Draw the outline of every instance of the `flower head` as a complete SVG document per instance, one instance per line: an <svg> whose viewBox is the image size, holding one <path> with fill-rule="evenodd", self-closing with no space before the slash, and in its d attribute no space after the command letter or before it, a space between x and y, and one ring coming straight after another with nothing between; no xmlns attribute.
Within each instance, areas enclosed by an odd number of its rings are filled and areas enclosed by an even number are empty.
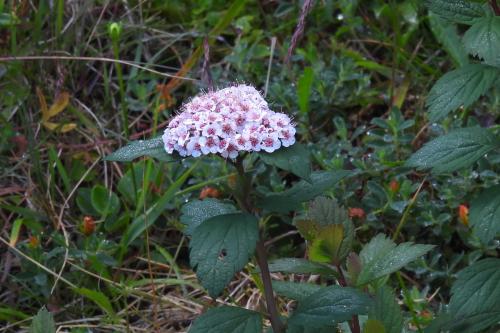
<svg viewBox="0 0 500 333"><path fill-rule="evenodd" d="M267 103L261 95L254 87L246 85L238 85L196 96L188 103L183 106L180 113L171 120L163 135L164 149L169 153L176 151L182 156L191 156L196 157L209 154L219 154L224 157L233 159L237 157L240 151L259 151L263 150L270 153L282 147L287 147L294 144L296 130L289 116L271 111Z"/></svg>

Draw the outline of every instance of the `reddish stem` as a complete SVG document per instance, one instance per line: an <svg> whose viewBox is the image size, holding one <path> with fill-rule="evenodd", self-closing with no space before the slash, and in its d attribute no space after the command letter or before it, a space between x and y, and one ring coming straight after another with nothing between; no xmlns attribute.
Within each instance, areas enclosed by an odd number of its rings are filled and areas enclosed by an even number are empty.
<svg viewBox="0 0 500 333"><path fill-rule="evenodd" d="M360 328L359 319L357 315L353 315L351 320L349 323L350 328L352 333L359 333L361 332ZM341 268L339 264L335 265L339 273L339 277L338 279L339 283L342 287L346 287L347 283L345 277Z"/></svg>
<svg viewBox="0 0 500 333"><path fill-rule="evenodd" d="M496 16L500 16L500 8L496 0L490 0L489 2Z"/></svg>

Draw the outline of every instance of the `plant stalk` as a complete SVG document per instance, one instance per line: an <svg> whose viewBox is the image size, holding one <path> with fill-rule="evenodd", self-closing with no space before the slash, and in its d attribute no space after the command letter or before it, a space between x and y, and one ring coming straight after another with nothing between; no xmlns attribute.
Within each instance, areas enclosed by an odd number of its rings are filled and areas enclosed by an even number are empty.
<svg viewBox="0 0 500 333"><path fill-rule="evenodd" d="M272 286L272 282L268 264L267 255L264 241L260 235L260 238L256 245L256 259L261 271L261 276L264 289L264 295L271 325L274 333L285 333L285 326L281 320L276 303ZM249 213L254 213L254 209L250 201L251 181L245 174L243 164L243 157L238 157L234 164L239 174L240 191L236 193L236 198L241 208Z"/></svg>
<svg viewBox="0 0 500 333"><path fill-rule="evenodd" d="M359 319L357 315L353 315L349 324L352 333L360 333L361 331L359 321ZM347 286L347 282L344 275L342 270L340 264L335 264L336 267L339 273L339 277L338 281L339 283L342 287L346 287Z"/></svg>

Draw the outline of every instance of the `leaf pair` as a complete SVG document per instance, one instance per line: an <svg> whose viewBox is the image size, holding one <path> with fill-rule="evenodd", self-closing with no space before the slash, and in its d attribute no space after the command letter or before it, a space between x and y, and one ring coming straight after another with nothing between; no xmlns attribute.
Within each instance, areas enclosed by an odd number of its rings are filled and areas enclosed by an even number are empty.
<svg viewBox="0 0 500 333"><path fill-rule="evenodd" d="M53 104L49 108L46 102L45 96L44 96L42 91L37 87L36 92L39 100L42 116L41 122L43 126L52 131L58 129L61 133L69 132L77 127L76 123L62 124L50 121L50 119L60 113L66 108L69 103L69 93L65 92L60 93L56 98Z"/></svg>

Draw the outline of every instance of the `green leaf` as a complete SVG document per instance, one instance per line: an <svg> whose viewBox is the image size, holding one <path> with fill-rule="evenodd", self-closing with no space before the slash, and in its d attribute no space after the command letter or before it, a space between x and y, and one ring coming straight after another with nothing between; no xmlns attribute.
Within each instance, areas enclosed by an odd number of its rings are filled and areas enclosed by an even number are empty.
<svg viewBox="0 0 500 333"><path fill-rule="evenodd" d="M454 61L454 62L460 66L463 66L469 63L469 57L459 36L456 25L436 15L431 12L429 15L429 21L431 29L435 37L439 43L443 46L446 51Z"/></svg>
<svg viewBox="0 0 500 333"><path fill-rule="evenodd" d="M23 224L23 219L19 219L21 218L15 220L12 226L9 242L10 246L15 247L15 246L17 243L22 224Z"/></svg>
<svg viewBox="0 0 500 333"><path fill-rule="evenodd" d="M89 299L99 306L100 308L110 316L112 317L116 316L112 306L110 301L106 295L96 290L92 290L85 288L75 288L74 290L81 295Z"/></svg>
<svg viewBox="0 0 500 333"><path fill-rule="evenodd" d="M307 213L307 217L312 220L316 222L319 226L324 226L336 224L344 224L348 220L349 220L347 212L345 208L340 206L335 199L320 196L320 197L315 198L313 202L309 205L309 209Z"/></svg>
<svg viewBox="0 0 500 333"><path fill-rule="evenodd" d="M342 258L348 254L349 248L345 254L345 251L341 252L341 248L344 240L344 226L341 224L333 224L321 228L319 233L312 242L309 248L309 255L311 260L317 262L328 263L333 262L338 263Z"/></svg>
<svg viewBox="0 0 500 333"><path fill-rule="evenodd" d="M187 235L191 236L196 228L204 221L215 216L227 214L236 212L236 208L232 204L226 203L216 199L208 198L203 200L194 200L189 202L182 207L181 212L180 222L186 226L184 233Z"/></svg>
<svg viewBox="0 0 500 333"><path fill-rule="evenodd" d="M353 315L366 314L370 303L369 297L355 289L348 287L330 286L322 288L299 302L298 306L289 320L292 325L296 325L316 327L330 326L336 322L340 322L350 320Z"/></svg>
<svg viewBox="0 0 500 333"><path fill-rule="evenodd" d="M378 320L374 319L368 319L365 323L363 327L363 333L387 333L387 331L383 323ZM402 332L400 330L398 333Z"/></svg>
<svg viewBox="0 0 500 333"><path fill-rule="evenodd" d="M198 162L196 162L173 183L170 186L166 192L159 198L157 202L150 207L146 212L134 219L125 232L122 238L121 243L122 248L126 248L149 227L153 224L164 211L167 204L174 198L177 191L184 183L198 164Z"/></svg>
<svg viewBox="0 0 500 333"><path fill-rule="evenodd" d="M357 280L357 285L364 285L374 280L399 270L407 264L419 258L432 249L434 245L428 245L414 244L410 242L404 243L397 245L383 234L378 234L367 244L363 248L360 253L362 268Z"/></svg>
<svg viewBox="0 0 500 333"><path fill-rule="evenodd" d="M433 333L452 332L469 333L484 332L485 329L498 323L500 316L500 310L493 311L459 316L454 318L450 313L442 313L434 320L430 324L424 331L424 333Z"/></svg>
<svg viewBox="0 0 500 333"><path fill-rule="evenodd" d="M497 311L500 307L500 259L496 258L487 258L479 261L464 269L457 274L457 279L452 286L451 292L452 296L449 305L450 311L456 318L473 314L479 314L485 312Z"/></svg>
<svg viewBox="0 0 500 333"><path fill-rule="evenodd" d="M226 285L230 282L236 272L240 271L247 263L250 257L254 252L257 241L259 237L258 222L257 218L253 215L242 213L232 213L234 214L219 215L206 220L194 230L190 244L190 262L196 273L201 283L208 291L211 297L216 297L221 293Z"/></svg>
<svg viewBox="0 0 500 333"><path fill-rule="evenodd" d="M392 291L386 285L377 290L375 296L373 304L370 309L368 315L368 319L378 320L383 326L386 333L401 333L403 326L403 317L400 308L395 299L395 296Z"/></svg>
<svg viewBox="0 0 500 333"><path fill-rule="evenodd" d="M279 281L274 281L272 282L274 293L300 302L305 300L306 298L324 288L316 284L299 282Z"/></svg>
<svg viewBox="0 0 500 333"><path fill-rule="evenodd" d="M433 172L438 173L452 172L471 165L490 151L498 146L498 139L486 129L478 127L468 127L454 130L427 143L419 150L411 156L405 165L422 169L426 169L430 168Z"/></svg>
<svg viewBox="0 0 500 333"><path fill-rule="evenodd" d="M339 170L335 171L320 171L311 173L311 183L304 180L298 182L291 188L282 192L268 194L260 199L258 202L258 206L273 212L285 213L296 209L300 207L301 203L311 200L327 191L331 189L341 180L353 174L351 171L343 170Z"/></svg>
<svg viewBox="0 0 500 333"><path fill-rule="evenodd" d="M299 77L297 85L297 93L299 109L302 113L307 114L309 111L309 103L314 77L314 73L312 67L305 67L303 74Z"/></svg>
<svg viewBox="0 0 500 333"><path fill-rule="evenodd" d="M271 261L269 264L269 268L270 272L278 272L294 274L315 274L323 276L337 276L337 272L334 268L330 266L325 264L312 262L308 260L299 258L282 258Z"/></svg>
<svg viewBox="0 0 500 333"><path fill-rule="evenodd" d="M284 170L289 171L301 178L310 181L311 169L310 154L306 147L298 143L296 143L289 147L279 149L272 153L261 152L259 155L264 162L269 165L275 166Z"/></svg>
<svg viewBox="0 0 500 333"><path fill-rule="evenodd" d="M496 68L491 66L480 64L469 64L455 70L448 72L437 81L432 88L427 99L426 104L429 110L429 118L431 122L436 122L447 116L451 112L462 106L467 107L471 105L489 90L496 78L498 78L500 71Z"/></svg>
<svg viewBox="0 0 500 333"><path fill-rule="evenodd" d="M99 214L103 216L112 215L117 213L120 208L120 203L119 199L117 195L111 191L100 185L97 185L92 188L91 195L90 199L91 199L92 206Z"/></svg>
<svg viewBox="0 0 500 333"><path fill-rule="evenodd" d="M493 65L500 65L500 17L496 16L491 16L482 18L475 22L464 34L463 41L465 48L469 53L482 59L484 59L485 63Z"/></svg>
<svg viewBox="0 0 500 333"><path fill-rule="evenodd" d="M481 5L477 3L473 3L469 1L463 0L424 0L424 4L433 12L441 17L457 23L461 23L470 25L474 23L477 19L483 17L485 13Z"/></svg>
<svg viewBox="0 0 500 333"><path fill-rule="evenodd" d="M229 306L223 306L211 309L195 320L188 332L191 333L262 333L262 320L261 315L257 312L237 307Z"/></svg>
<svg viewBox="0 0 500 333"><path fill-rule="evenodd" d="M497 236L500 232L500 185L498 185L487 189L480 193L478 197L473 200L471 204L469 219L471 225L474 233L482 242L486 244Z"/></svg>
<svg viewBox="0 0 500 333"><path fill-rule="evenodd" d="M133 141L109 155L105 157L105 161L129 162L139 157L147 156L152 157L158 159L162 161L172 161L177 158L172 155L167 153L164 148L164 144L161 136L155 138L147 140L141 140Z"/></svg>
<svg viewBox="0 0 500 333"><path fill-rule="evenodd" d="M37 314L33 319L28 333L55 333L56 331L55 323L52 314L50 313L43 307Z"/></svg>

